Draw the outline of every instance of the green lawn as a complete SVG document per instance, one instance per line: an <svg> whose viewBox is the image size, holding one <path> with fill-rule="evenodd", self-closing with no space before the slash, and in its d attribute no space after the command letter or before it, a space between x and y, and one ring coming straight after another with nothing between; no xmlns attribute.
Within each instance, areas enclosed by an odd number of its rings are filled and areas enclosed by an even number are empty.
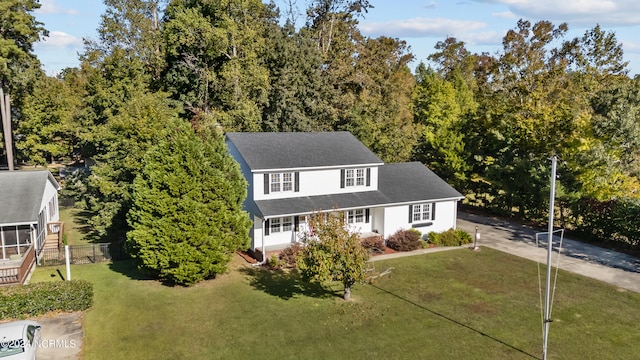
<svg viewBox="0 0 640 360"><path fill-rule="evenodd" d="M352 294L355 300L347 303L340 299L339 286L329 291L302 283L298 278L283 273L253 269L236 256L229 273L189 288L163 286L155 281L143 279L129 261L72 266L72 278L92 280L95 287L95 304L84 316L85 340L83 346L84 359L243 359L251 357L265 359L532 359L541 357L542 338L536 264L525 260L484 248L479 252L456 250L374 263L377 270L394 267L390 276L377 280L373 285L356 285ZM605 284L560 271L549 340L549 359L632 359L640 353L640 294L620 290ZM59 281L56 267L37 269L31 281Z"/></svg>
<svg viewBox="0 0 640 360"><path fill-rule="evenodd" d="M71 206L60 206L60 221L64 221L64 234L66 234L68 243L70 245L81 245L91 243L90 238L90 226L86 225L87 218L84 214L84 211L78 208Z"/></svg>

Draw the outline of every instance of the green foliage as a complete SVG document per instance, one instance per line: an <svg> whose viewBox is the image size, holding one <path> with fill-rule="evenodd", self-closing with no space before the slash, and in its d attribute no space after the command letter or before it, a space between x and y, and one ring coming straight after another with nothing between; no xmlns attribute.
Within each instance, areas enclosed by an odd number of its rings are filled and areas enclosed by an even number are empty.
<svg viewBox="0 0 640 360"><path fill-rule="evenodd" d="M261 129L261 111L267 99L268 80L268 72L261 59L264 55L266 24L271 14L260 0L243 1L237 0L193 1L175 0L170 2L166 9L163 30L163 37L166 48L167 64L163 83L166 89L184 104L186 109L197 115L201 113L213 116L215 122L229 131L256 131Z"/></svg>
<svg viewBox="0 0 640 360"><path fill-rule="evenodd" d="M20 151L19 158L29 163L37 165L46 165L49 161L61 158L70 159L75 146L78 142L77 135L78 126L76 118L80 109L83 91L77 91L69 81L63 78L55 78L42 75L35 82L33 92L24 97L20 121L16 130L16 149Z"/></svg>
<svg viewBox="0 0 640 360"><path fill-rule="evenodd" d="M428 233L428 242L436 246L460 246L472 242L472 236L463 230L453 228L446 231L440 233L432 232Z"/></svg>
<svg viewBox="0 0 640 360"><path fill-rule="evenodd" d="M463 109L457 99L458 92L453 84L431 69L427 69L422 62L415 71L418 81L413 93L414 115L415 121L422 125L422 136L414 152L414 157L423 162L446 181L457 187L462 187L467 178L467 173L470 167L466 161L467 156L465 150L464 137L461 132L464 119Z"/></svg>
<svg viewBox="0 0 640 360"><path fill-rule="evenodd" d="M176 127L166 138L149 150L144 159L141 172L135 179L132 206L127 217L132 230L127 233L127 250L137 262L140 268L170 283L189 285L225 272L232 255L239 249L246 249L249 244L249 230L251 223L247 213L242 210L242 205L247 193L247 184L235 160L228 154L222 135L213 130L203 129L198 137L186 124L181 127Z"/></svg>
<svg viewBox="0 0 640 360"><path fill-rule="evenodd" d="M93 285L89 282L85 280L71 280L73 281L53 282L41 282L32 284L6 287L0 287L0 293L2 297L2 301L0 301L0 319L16 318L20 318L43 315L49 312L58 311L69 312L86 310L92 306L93 302Z"/></svg>
<svg viewBox="0 0 640 360"><path fill-rule="evenodd" d="M298 258L298 267L303 278L307 281L319 282L338 281L344 285L344 300L350 300L350 288L357 282L364 280L364 272L368 258L368 253L360 244L358 233L350 232L343 213L337 212L324 213L315 213L311 218L309 224L313 231L313 235L307 234L304 240L306 246Z"/></svg>
<svg viewBox="0 0 640 360"><path fill-rule="evenodd" d="M389 237L386 241L386 246L397 251L411 251L419 249L422 246L420 241L421 233L415 229L411 229L407 230L401 229L396 232Z"/></svg>
<svg viewBox="0 0 640 360"><path fill-rule="evenodd" d="M633 246L637 248L640 244L640 210L640 201L636 200L620 200L600 201L593 199L582 199L578 208L574 210L579 219L578 226L578 230L584 235L591 239L603 240L610 243L618 243L625 247Z"/></svg>

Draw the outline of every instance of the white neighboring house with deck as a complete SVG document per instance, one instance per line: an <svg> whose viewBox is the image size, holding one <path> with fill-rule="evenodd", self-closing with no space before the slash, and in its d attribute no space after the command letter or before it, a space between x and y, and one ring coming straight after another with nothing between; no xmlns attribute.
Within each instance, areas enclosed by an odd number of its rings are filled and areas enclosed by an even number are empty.
<svg viewBox="0 0 640 360"><path fill-rule="evenodd" d="M47 244L58 247L61 240L62 224L59 220L58 193L61 187L49 171L0 171L0 285L5 284L22 283Z"/></svg>
<svg viewBox="0 0 640 360"><path fill-rule="evenodd" d="M266 251L284 248L300 240L301 233L307 231L307 217L317 211L342 211L353 230L361 233L363 237L375 232L386 238L400 229L417 229L423 234L445 231L456 226L457 204L464 197L420 162L386 164L349 132L245 133L231 132L226 134L226 142L232 156L237 160L248 183L248 195L243 206L253 220L251 251Z"/></svg>

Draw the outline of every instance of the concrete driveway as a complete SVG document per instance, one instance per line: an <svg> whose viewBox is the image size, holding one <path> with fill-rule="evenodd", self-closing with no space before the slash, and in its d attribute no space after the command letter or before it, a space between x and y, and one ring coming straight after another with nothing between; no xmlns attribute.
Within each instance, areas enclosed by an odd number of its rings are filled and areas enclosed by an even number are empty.
<svg viewBox="0 0 640 360"><path fill-rule="evenodd" d="M624 289L640 292L640 259L632 256L569 239L564 238L559 263L556 255L552 256L552 265L561 269L606 282ZM535 234L546 230L533 229L527 226L508 222L504 220L465 213L458 213L457 227L474 236L476 225L481 236L476 246L485 246L528 259L547 264L547 234L539 236L539 246L537 249ZM557 254L559 237L555 235L553 243L555 254Z"/></svg>
<svg viewBox="0 0 640 360"><path fill-rule="evenodd" d="M76 360L81 358L81 349L83 337L82 320L82 312L74 312L72 313L65 313L48 315L34 319L42 325L40 340L36 351L37 359L42 360Z"/></svg>

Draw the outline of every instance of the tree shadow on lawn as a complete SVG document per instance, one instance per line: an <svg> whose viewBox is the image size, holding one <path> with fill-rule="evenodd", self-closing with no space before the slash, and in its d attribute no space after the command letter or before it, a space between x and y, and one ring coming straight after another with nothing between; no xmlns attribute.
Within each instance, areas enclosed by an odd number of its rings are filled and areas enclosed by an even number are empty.
<svg viewBox="0 0 640 360"><path fill-rule="evenodd" d="M518 352L528 356L534 359L539 359L538 357L514 346L505 342L486 333L480 330L474 328L439 312L432 310L422 305L416 303L406 298L396 294L390 291L371 283L370 285L375 288L381 291L397 298L407 303L417 307L450 322L465 328L494 341L512 349Z"/></svg>
<svg viewBox="0 0 640 360"><path fill-rule="evenodd" d="M303 281L299 273L296 269L286 270L274 270L252 267L245 267L239 270L250 278L250 285L259 290L263 291L268 294L288 300L297 296L306 296L318 298L323 298L342 297L341 293L325 287L320 284L307 282Z"/></svg>
<svg viewBox="0 0 640 360"><path fill-rule="evenodd" d="M158 280L153 277L149 275L145 274L138 269L134 261L129 259L130 260L122 260L114 261L110 263L109 268L114 271L122 274L133 280Z"/></svg>

